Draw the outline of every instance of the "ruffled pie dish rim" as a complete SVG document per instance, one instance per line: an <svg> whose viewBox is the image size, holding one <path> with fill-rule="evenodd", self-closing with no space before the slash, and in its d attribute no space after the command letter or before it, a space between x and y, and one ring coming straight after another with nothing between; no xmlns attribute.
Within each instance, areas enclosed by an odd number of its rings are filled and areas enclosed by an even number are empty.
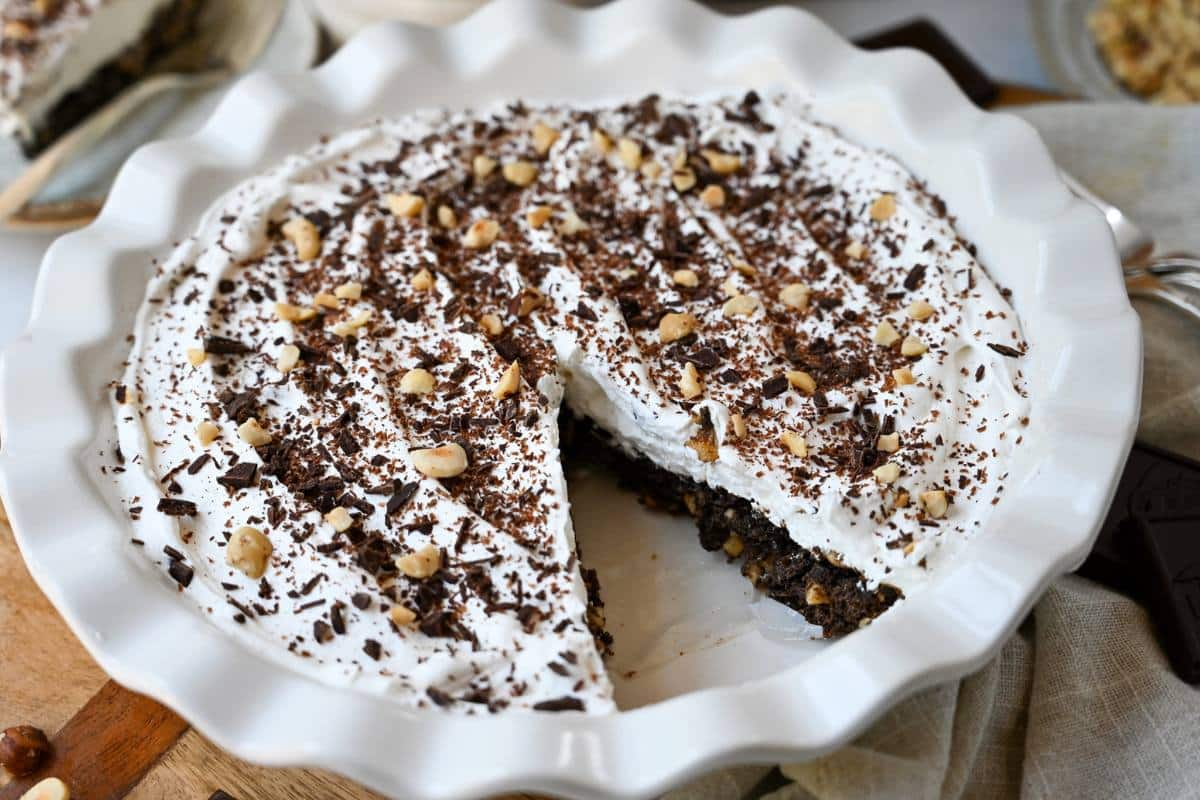
<svg viewBox="0 0 1200 800"><path fill-rule="evenodd" d="M913 51L859 52L804 11L775 9L728 19L684 0L625 0L589 12L532 0L499 0L452 28L432 30L387 23L362 32L319 70L283 76L256 73L237 83L197 135L144 146L123 167L102 213L90 227L59 239L45 255L29 328L3 358L1 486L13 528L32 575L96 660L116 681L166 703L226 750L256 763L326 767L394 797L467 797L522 790L586 797L646 797L705 771L736 763L803 760L843 744L899 698L977 668L992 656L1053 579L1080 563L1092 545L1133 438L1140 395L1141 338L1102 216L1068 193L1036 132L1020 119L976 110L932 60ZM614 715L513 713L478 717L412 712L370 696L316 683L269 658L257 657L172 596L170 581L112 544L128 539L128 527L103 498L86 462L112 421L106 395L153 262L191 232L204 210L233 183L326 134L379 116L428 105L470 105L507 97L583 100L636 96L652 91L694 94L787 81L808 89L849 136L893 151L948 201L963 233L980 246L981 261L1011 289L1032 347L1028 373L1035 406L1010 493L953 569L864 629L771 678L699 691Z"/></svg>

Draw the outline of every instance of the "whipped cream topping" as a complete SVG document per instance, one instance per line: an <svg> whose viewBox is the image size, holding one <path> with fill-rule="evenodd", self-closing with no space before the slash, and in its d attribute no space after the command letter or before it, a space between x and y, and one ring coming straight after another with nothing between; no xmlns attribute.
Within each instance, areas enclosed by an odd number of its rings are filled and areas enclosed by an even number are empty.
<svg viewBox="0 0 1200 800"><path fill-rule="evenodd" d="M997 501L1029 407L1020 368L1024 347L1016 314L955 232L942 204L889 155L858 147L818 121L803 97L751 95L697 102L656 98L609 108L501 106L478 112L418 112L336 136L231 191L161 267L138 317L130 360L115 396L121 463L111 469L144 548L220 626L323 677L420 705L609 710L612 695L589 624L589 592L575 552L554 423L561 403L596 422L619 446L664 468L748 499L797 543L862 574L862 586L913 594L979 530ZM227 542L242 525L264 532L273 549L263 577L254 579L226 562ZM431 477L419 450L460 445L468 466L450 477ZM437 572L415 575L397 565L434 545ZM515 363L521 374L514 394L499 389ZM205 445L197 428L215 424L215 442Z"/></svg>
<svg viewBox="0 0 1200 800"><path fill-rule="evenodd" d="M65 95L82 84L100 67L116 58L128 47L139 40L156 14L170 6L174 0L0 0L0 130L6 135L31 139L43 118Z"/></svg>

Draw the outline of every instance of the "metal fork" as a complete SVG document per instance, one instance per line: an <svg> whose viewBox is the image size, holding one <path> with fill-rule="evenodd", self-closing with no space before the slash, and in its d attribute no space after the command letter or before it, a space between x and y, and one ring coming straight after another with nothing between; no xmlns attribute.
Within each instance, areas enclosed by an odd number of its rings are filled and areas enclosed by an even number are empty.
<svg viewBox="0 0 1200 800"><path fill-rule="evenodd" d="M1200 259L1184 255L1154 256L1154 242L1151 236L1134 223L1122 210L1099 197L1069 174L1060 170L1061 177L1074 194L1098 208L1104 215L1113 235L1121 261L1129 295L1155 299L1169 304L1200 321L1200 306L1181 290L1200 291Z"/></svg>

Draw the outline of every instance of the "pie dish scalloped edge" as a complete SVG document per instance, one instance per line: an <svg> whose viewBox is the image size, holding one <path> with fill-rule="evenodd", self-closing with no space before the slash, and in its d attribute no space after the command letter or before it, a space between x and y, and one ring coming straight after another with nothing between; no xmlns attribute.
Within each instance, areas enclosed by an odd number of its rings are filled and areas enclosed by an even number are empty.
<svg viewBox="0 0 1200 800"><path fill-rule="evenodd" d="M730 19L683 0L625 0L588 12L533 0L499 0L454 27L437 31L389 23L364 31L317 71L285 76L254 74L237 83L197 135L144 146L123 167L103 212L91 226L57 240L43 259L28 332L7 350L3 364L0 488L30 572L96 660L113 678L170 706L227 751L260 764L326 767L392 796L447 798L526 790L582 797L643 797L727 764L809 759L844 743L900 698L978 668L995 653L1050 582L1085 558L1109 503L1136 427L1141 377L1141 334L1120 278L1117 257L1102 216L1067 192L1035 131L1020 119L976 110L933 61L915 51L860 52L804 11L778 8ZM467 105L505 97L587 100L659 90L692 93L786 80L807 88L849 136L893 151L945 198L992 273L1011 288L1033 349L1028 366L1035 407L1008 493L988 527L927 590L801 664L763 680L695 692L612 716L515 713L477 717L407 712L393 703L322 685L247 651L170 594L171 582L112 545L128 538L127 526L102 497L84 464L112 420L105 398L151 267L227 186L329 132L387 113L432 104Z"/></svg>

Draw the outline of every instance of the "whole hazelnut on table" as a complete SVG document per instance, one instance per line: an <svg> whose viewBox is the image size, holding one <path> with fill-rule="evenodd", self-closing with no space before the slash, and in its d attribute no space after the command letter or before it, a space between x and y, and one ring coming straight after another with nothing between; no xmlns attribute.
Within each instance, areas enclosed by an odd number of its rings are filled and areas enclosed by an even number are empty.
<svg viewBox="0 0 1200 800"><path fill-rule="evenodd" d="M45 734L37 728L26 725L7 728L0 737L0 764L15 777L22 777L33 773L39 768L49 754L51 746Z"/></svg>

